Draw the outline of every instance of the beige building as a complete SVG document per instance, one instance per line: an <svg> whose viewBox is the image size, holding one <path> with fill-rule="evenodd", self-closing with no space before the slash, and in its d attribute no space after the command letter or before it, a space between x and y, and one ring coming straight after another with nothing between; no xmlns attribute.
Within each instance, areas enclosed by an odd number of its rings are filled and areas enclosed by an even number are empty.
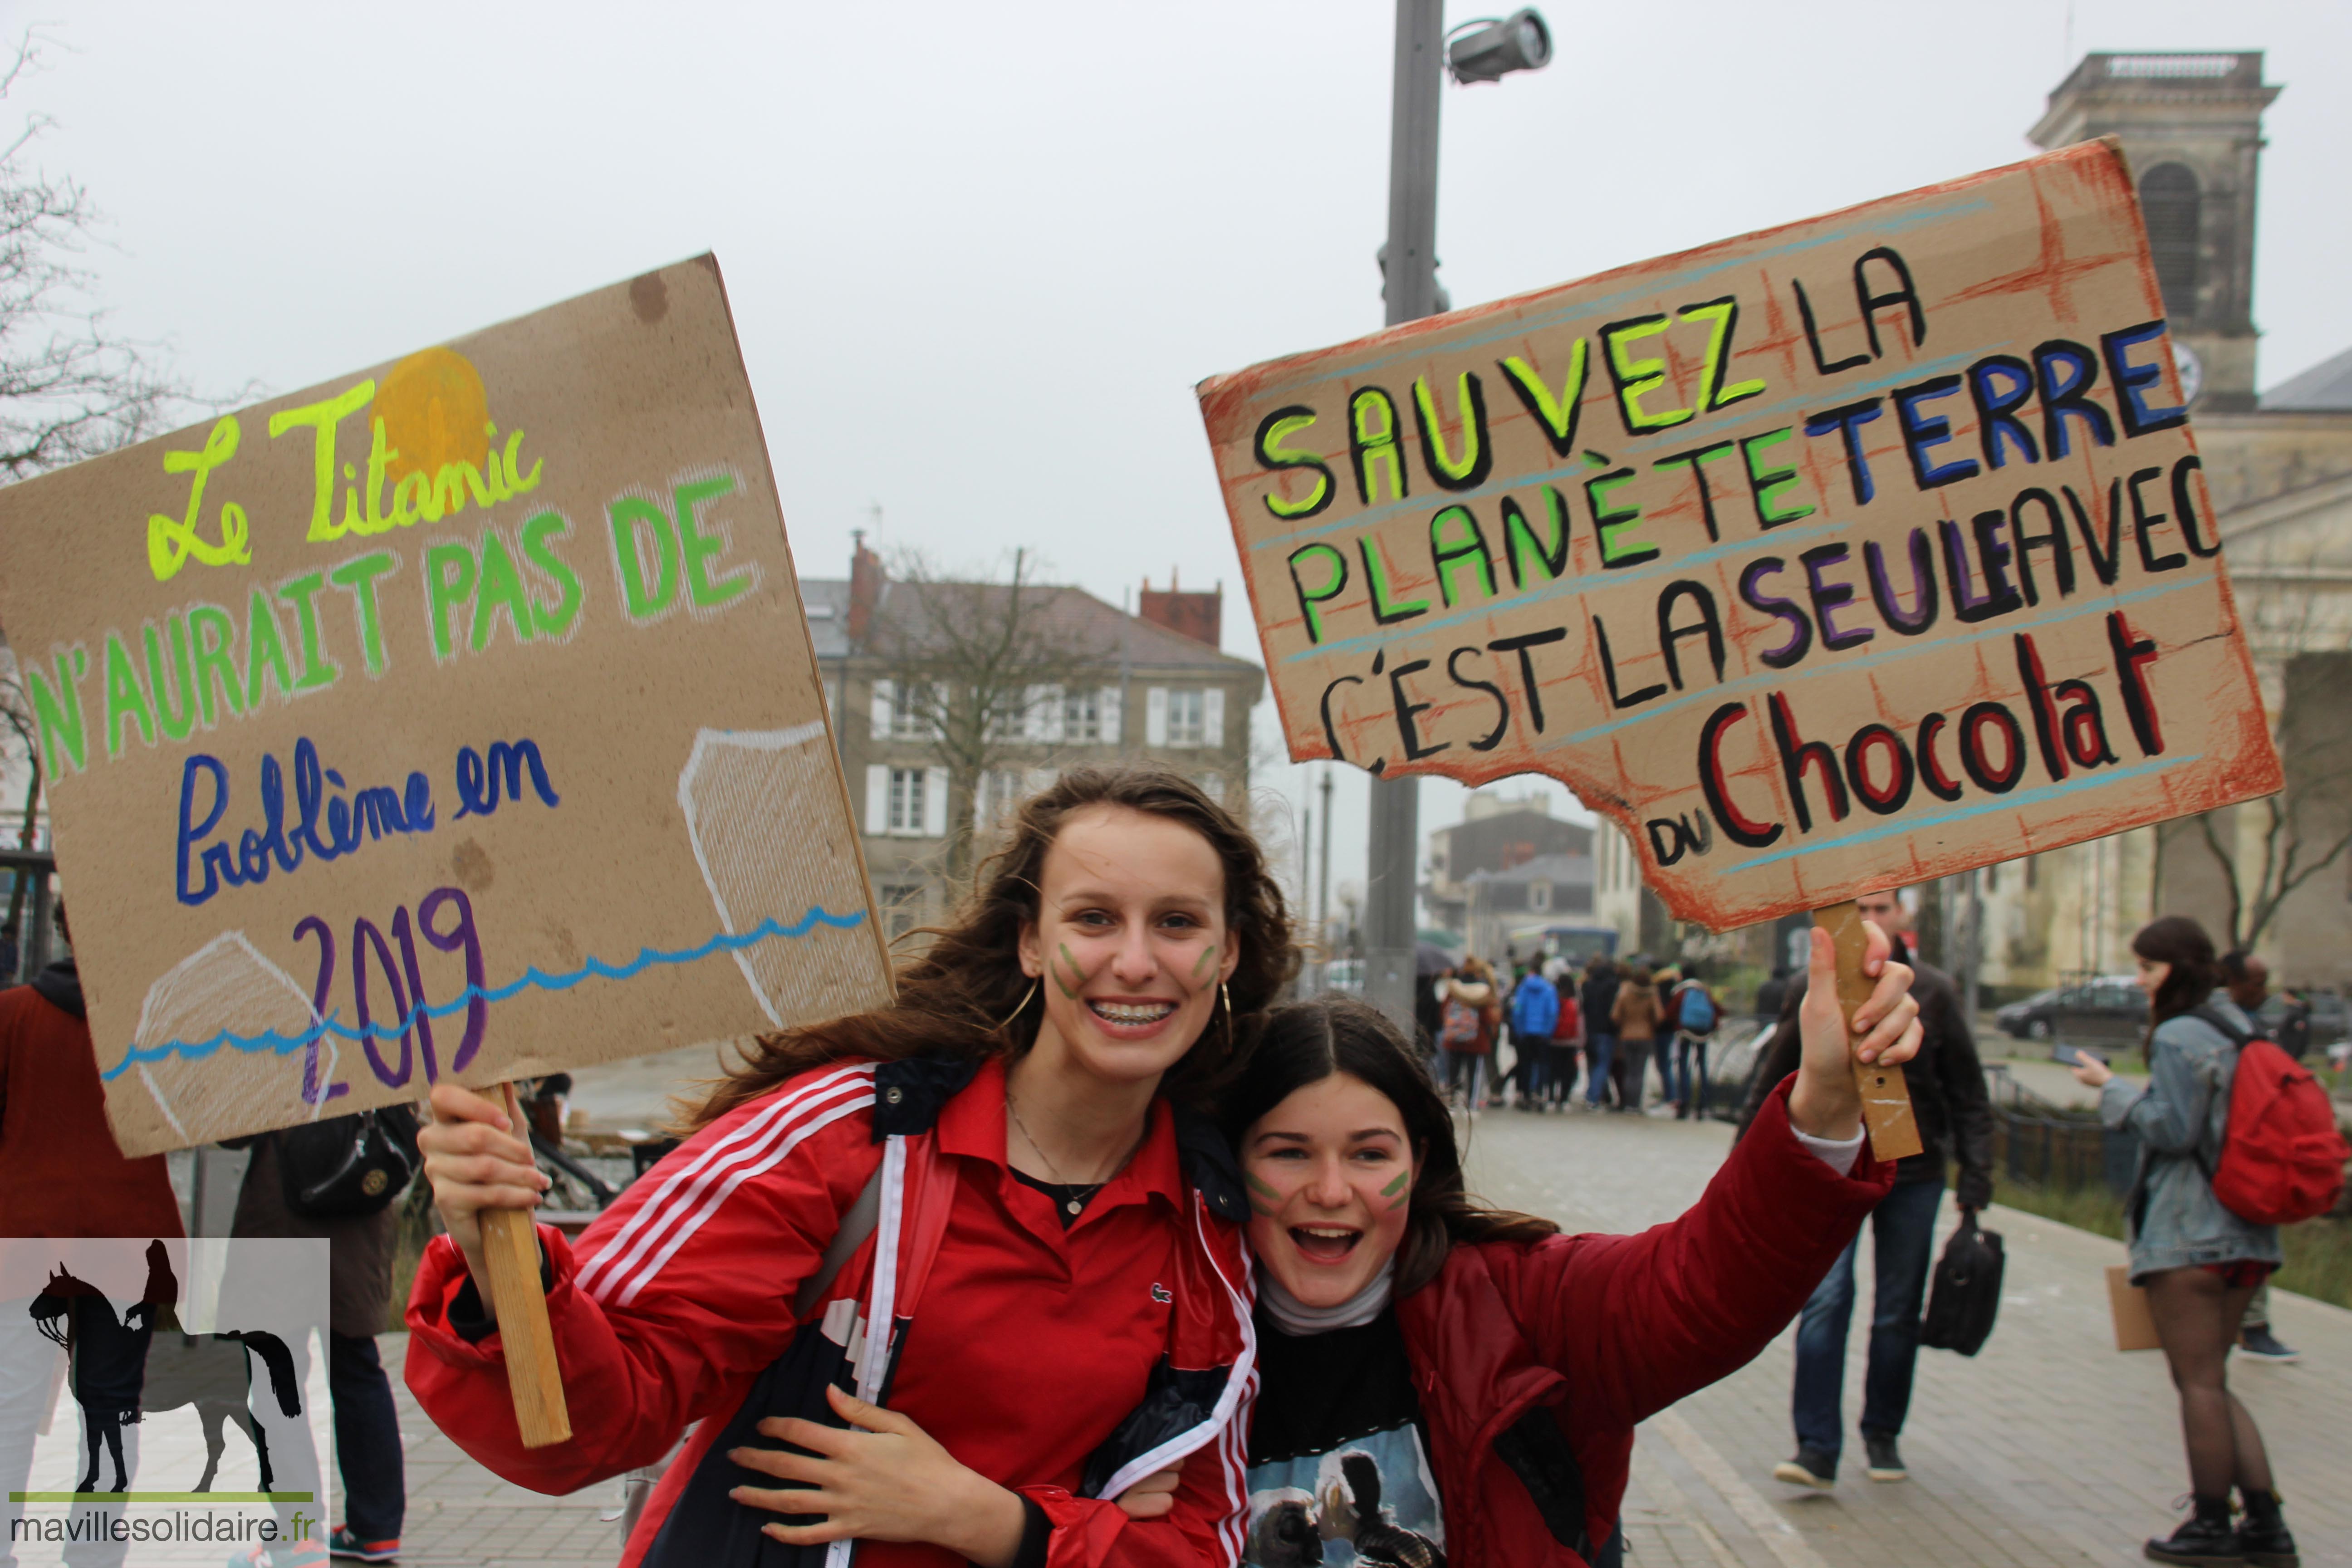
<svg viewBox="0 0 2352 1568"><path fill-rule="evenodd" d="M2291 780L2285 797L2038 856L1984 871L1983 983L2006 993L2031 990L2084 973L2128 968L2131 933L2158 912L2193 914L2226 943L2232 879L2247 908L2273 891L2289 849L2317 869L2284 898L2256 946L2282 976L2299 984L2352 987L2352 856L2324 858L2352 829L2352 351L2258 397L2252 286L2262 112L2282 89L2264 82L2262 54L2091 54L2058 88L2031 137L2046 148L2107 134L2119 138L2135 174L2186 386L2193 386L2193 426L2225 549L2224 558L2252 642L2262 695Z"/></svg>
<svg viewBox="0 0 2352 1568"><path fill-rule="evenodd" d="M974 617L1003 610L1003 585L894 582L861 540L847 580L803 579L801 588L871 878L891 936L943 919L961 891L950 886L952 821L970 822L974 859L987 852L1008 809L1072 765L1144 758L1182 773L1236 809L1245 809L1249 763L1249 715L1265 687L1258 666L1218 651L1223 593L1143 589L1135 616L1074 587L1030 586L1017 612L1030 627L1036 679L1023 681L982 744L950 745L940 721L957 710L953 671L919 684L907 679L908 647L971 634ZM1018 669L995 676L1000 685L1021 679Z"/></svg>

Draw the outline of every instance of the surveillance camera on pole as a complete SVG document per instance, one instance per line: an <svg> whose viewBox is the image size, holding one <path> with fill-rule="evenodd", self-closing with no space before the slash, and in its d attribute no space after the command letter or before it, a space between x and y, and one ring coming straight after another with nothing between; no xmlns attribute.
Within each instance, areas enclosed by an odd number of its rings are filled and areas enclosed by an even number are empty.
<svg viewBox="0 0 2352 1568"><path fill-rule="evenodd" d="M1533 8L1465 24L1448 32L1443 24L1444 0L1397 0L1388 243L1380 253L1385 321L1392 326L1448 310L1451 302L1436 279L1435 237L1440 106L1446 72L1461 83L1486 81L1546 65L1552 55L1549 29ZM1364 921L1363 994L1410 1036L1414 1026L1418 830L1417 780L1409 777L1371 781Z"/></svg>
<svg viewBox="0 0 2352 1568"><path fill-rule="evenodd" d="M1461 25L1447 49L1447 62L1454 80L1460 84L1493 81L1515 71L1542 68L1551 58L1551 43L1546 24L1535 9L1523 8L1502 19L1486 18Z"/></svg>

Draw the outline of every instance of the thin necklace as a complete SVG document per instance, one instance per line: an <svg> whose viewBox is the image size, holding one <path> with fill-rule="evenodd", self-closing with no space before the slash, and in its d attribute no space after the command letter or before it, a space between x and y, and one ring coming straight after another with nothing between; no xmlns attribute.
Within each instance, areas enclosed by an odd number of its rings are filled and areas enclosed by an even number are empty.
<svg viewBox="0 0 2352 1568"><path fill-rule="evenodd" d="M1123 1155L1108 1178L1090 1184L1070 1183L1020 1116L1015 1100L1008 1087L1006 1100L1007 1110L1015 1127L1055 1177L1055 1184L1066 1190L1069 1194L1066 1202L1066 1209L1073 1217L1082 1213L1086 1203L1123 1169L1142 1140Z"/></svg>

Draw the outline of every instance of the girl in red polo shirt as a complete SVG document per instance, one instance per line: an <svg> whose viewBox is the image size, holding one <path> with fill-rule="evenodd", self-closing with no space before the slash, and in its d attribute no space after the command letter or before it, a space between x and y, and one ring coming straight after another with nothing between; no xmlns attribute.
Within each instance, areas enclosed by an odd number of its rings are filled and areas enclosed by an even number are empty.
<svg viewBox="0 0 2352 1568"><path fill-rule="evenodd" d="M900 1464L928 1511L866 1535L861 1568L1003 1568L1019 1558L1072 1568L1120 1560L1233 1563L1245 1510L1241 1458L1255 1343L1238 1226L1248 1206L1215 1129L1190 1110L1285 982L1294 962L1284 901L1247 830L1188 781L1163 772L1078 770L1027 802L963 916L898 976L896 1002L867 1014L767 1037L698 1111L695 1134L597 1219L574 1246L541 1226L548 1300L575 1434L552 1448L521 1447L484 1280L478 1212L534 1205L542 1184L527 1149L489 1100L447 1083L434 1089L435 1123L420 1139L446 1235L427 1250L411 1300L408 1382L432 1417L478 1460L518 1483L555 1494L662 1460L695 1423L630 1539L623 1564L847 1563L847 1543L785 1544L775 1512L744 1503L792 1468L776 1423L793 1416L840 1428L856 1394L915 1420L939 1440ZM1107 1499L1195 1454L1168 1519L1139 1525Z"/></svg>

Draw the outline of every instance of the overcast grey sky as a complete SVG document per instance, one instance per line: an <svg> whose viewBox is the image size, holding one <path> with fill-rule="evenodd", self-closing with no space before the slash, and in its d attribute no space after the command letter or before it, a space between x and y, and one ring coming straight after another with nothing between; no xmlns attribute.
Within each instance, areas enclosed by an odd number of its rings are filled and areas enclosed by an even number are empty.
<svg viewBox="0 0 2352 1568"><path fill-rule="evenodd" d="M202 384L292 390L708 249L724 268L803 574L843 575L856 526L957 563L1031 546L1071 580L1115 602L1145 576L1228 587L1227 649L1257 655L1192 388L1204 375L1363 334L1381 321L1373 251L1384 237L1391 9L1385 0L1184 0L1180 4L499 5L106 5L43 26L58 47L10 106L54 117L37 158L85 182L110 221L93 262L120 331L169 342L177 367ZM2266 121L2256 302L2266 386L2352 344L2345 171L2352 146L2352 8L2338 0L1979 0L1967 6L1752 0L1575 5L1553 3L1558 57L1549 70L1445 94L1438 248L1454 300L1470 304L2019 159L2049 89L2090 49L2263 48L2283 94ZM1337 877L1361 876L1363 784L1352 772L1340 784ZM1423 826L1459 817L1460 789L1424 784ZM1275 765L1261 781L1297 793L1311 770ZM58 12L8 5L12 31Z"/></svg>

